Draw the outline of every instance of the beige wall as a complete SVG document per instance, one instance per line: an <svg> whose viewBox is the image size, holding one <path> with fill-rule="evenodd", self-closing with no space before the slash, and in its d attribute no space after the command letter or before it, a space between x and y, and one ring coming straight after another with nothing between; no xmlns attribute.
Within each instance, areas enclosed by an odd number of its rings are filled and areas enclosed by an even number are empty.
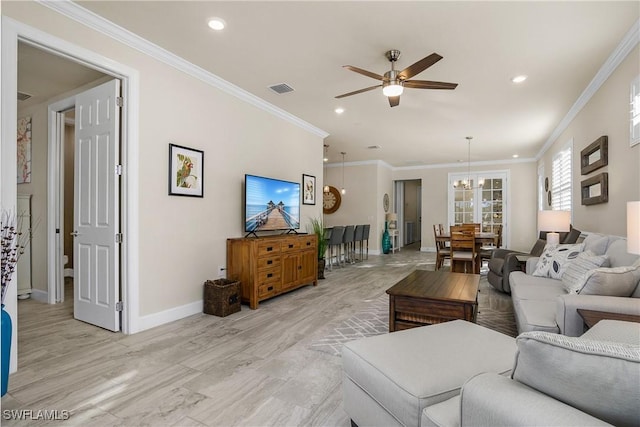
<svg viewBox="0 0 640 427"><path fill-rule="evenodd" d="M536 238L536 162L517 162L478 166L472 166L471 172L482 171L508 171L508 196L509 204L506 218L510 232L503 244L511 248L521 250L527 250L531 248ZM448 224L448 211L449 173L458 173L468 171L463 167L438 167L434 168L421 168L399 169L393 172L393 180L401 180L422 179L422 209L421 248L426 249L435 247L432 224Z"/></svg>
<svg viewBox="0 0 640 427"><path fill-rule="evenodd" d="M322 180L323 139L307 131L141 53L34 3L13 2L4 4L1 13L137 70L140 78L139 138L139 163L130 167L137 168L139 176L139 311L141 316L153 314L202 300L202 285L205 280L217 277L217 267L226 265L226 238L243 236L242 201L242 183L245 173L249 173L300 182L302 173L313 175ZM169 142L204 150L204 198L172 197L167 195L167 159ZM303 231L309 217L320 216L322 204L303 206L301 212Z"/></svg>
<svg viewBox="0 0 640 427"><path fill-rule="evenodd" d="M626 236L626 201L640 200L640 144L630 148L629 141L629 93L631 80L640 74L640 47L636 46L632 52L620 65L554 143L541 159L545 166L545 172L551 181L552 158L567 142L573 139L573 159L572 164L573 186L573 199L572 208L574 225L578 229L622 236ZM580 175L580 151L603 135L608 135L608 149L609 165L586 175ZM580 182L602 172L607 172L609 181L609 203L586 206L581 205L581 193Z"/></svg>

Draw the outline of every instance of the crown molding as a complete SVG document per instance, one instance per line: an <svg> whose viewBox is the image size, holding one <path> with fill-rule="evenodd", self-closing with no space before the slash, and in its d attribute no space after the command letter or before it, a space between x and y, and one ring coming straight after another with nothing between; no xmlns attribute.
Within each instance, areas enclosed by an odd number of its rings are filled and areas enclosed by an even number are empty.
<svg viewBox="0 0 640 427"><path fill-rule="evenodd" d="M64 16L103 34L127 46L137 50L204 82L244 101L273 115L291 123L323 139L329 136L327 132L244 90L237 86L149 41L93 12L78 5L70 0L49 1L45 0L35 0L40 4Z"/></svg>
<svg viewBox="0 0 640 427"><path fill-rule="evenodd" d="M562 120L558 124L536 156L538 161L567 128L581 110L590 100L620 64L624 60L640 41L640 19L634 23L618 45L605 62Z"/></svg>
<svg viewBox="0 0 640 427"><path fill-rule="evenodd" d="M537 158L520 158L516 159L497 160L477 161L470 163L466 162L444 163L440 164L405 166L392 168L393 171L401 171L414 170L431 169L454 168L459 168L471 166L487 166L498 165L513 164L537 162Z"/></svg>

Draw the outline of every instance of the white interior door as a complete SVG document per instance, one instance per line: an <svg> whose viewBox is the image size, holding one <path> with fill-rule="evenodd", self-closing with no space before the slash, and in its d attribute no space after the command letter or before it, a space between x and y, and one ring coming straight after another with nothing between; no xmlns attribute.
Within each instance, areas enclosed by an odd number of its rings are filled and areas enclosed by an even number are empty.
<svg viewBox="0 0 640 427"><path fill-rule="evenodd" d="M116 241L120 230L119 217L119 175L115 172L119 161L119 108L116 102L120 92L120 80L113 80L76 96L74 180L74 229L71 233L74 237L74 318L114 331L120 330L120 318L117 307L119 300L119 245Z"/></svg>

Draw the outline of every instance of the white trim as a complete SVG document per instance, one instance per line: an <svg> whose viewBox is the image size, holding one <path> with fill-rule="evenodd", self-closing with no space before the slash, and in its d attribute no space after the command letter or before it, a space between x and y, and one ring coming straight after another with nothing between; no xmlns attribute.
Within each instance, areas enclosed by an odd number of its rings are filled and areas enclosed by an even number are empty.
<svg viewBox="0 0 640 427"><path fill-rule="evenodd" d="M72 268L65 268L63 271L64 278L65 277L69 277L73 278L74 276L74 269Z"/></svg>
<svg viewBox="0 0 640 427"><path fill-rule="evenodd" d="M39 302L48 303L49 298L48 297L48 293L44 291L37 289L32 289L30 298L34 300Z"/></svg>
<svg viewBox="0 0 640 427"><path fill-rule="evenodd" d="M605 62L565 116L551 134L536 156L536 159L540 159L557 139L567 128L581 110L588 102L620 64L624 60L640 41L640 19L634 23L618 45Z"/></svg>
<svg viewBox="0 0 640 427"><path fill-rule="evenodd" d="M177 307L172 308L164 311L154 313L144 316L139 317L138 322L138 331L143 331L149 329L190 316L197 314L201 314L203 311L203 300L199 300L194 302Z"/></svg>
<svg viewBox="0 0 640 427"><path fill-rule="evenodd" d="M7 93L17 93L17 45L18 39L45 49L122 80L122 92L126 101L122 111L122 145L125 149L121 152L123 167L122 188L121 192L123 217L122 228L125 238L122 245L122 275L121 284L124 304L122 316L122 333L131 334L138 331L139 303L139 251L138 166L139 104L139 74L137 70L112 60L92 51L78 46L2 15L2 38L1 42L2 62L2 90ZM17 102L13 96L2 97L2 141L15 141L17 114ZM15 182L16 172L15 143L2 143L1 171L4 183ZM0 188L3 205L9 207L15 204L16 185L2 185ZM11 358L12 362L17 361L17 355ZM11 205L7 204L7 200L14 200ZM15 319L15 305L13 314Z"/></svg>
<svg viewBox="0 0 640 427"><path fill-rule="evenodd" d="M252 94L204 69L191 63L186 60L106 19L68 0L60 1L49 1L35 0L40 4L53 10L68 18L72 19L115 40L154 58L208 84L291 123L321 138L329 137L329 133Z"/></svg>
<svg viewBox="0 0 640 427"><path fill-rule="evenodd" d="M435 169L450 168L459 168L468 165L468 163L460 163L460 162L425 165L403 166L396 167L382 160L370 160L366 161L362 161L344 162L345 167L352 166L375 165L388 168L395 172L398 171ZM471 166L482 166L493 165L516 164L537 162L538 158L520 158L516 159L491 160L471 162ZM342 162L337 162L335 163L329 163L324 166L327 168L335 168L342 167Z"/></svg>

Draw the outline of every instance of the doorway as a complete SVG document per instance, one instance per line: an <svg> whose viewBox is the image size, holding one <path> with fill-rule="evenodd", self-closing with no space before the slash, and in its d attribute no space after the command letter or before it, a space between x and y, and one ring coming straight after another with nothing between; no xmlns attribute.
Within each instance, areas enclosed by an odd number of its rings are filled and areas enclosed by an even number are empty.
<svg viewBox="0 0 640 427"><path fill-rule="evenodd" d="M421 250L422 189L422 182L420 178L413 180L403 180L395 181L394 188L394 209L398 217L398 225L400 246L414 248L419 251Z"/></svg>

